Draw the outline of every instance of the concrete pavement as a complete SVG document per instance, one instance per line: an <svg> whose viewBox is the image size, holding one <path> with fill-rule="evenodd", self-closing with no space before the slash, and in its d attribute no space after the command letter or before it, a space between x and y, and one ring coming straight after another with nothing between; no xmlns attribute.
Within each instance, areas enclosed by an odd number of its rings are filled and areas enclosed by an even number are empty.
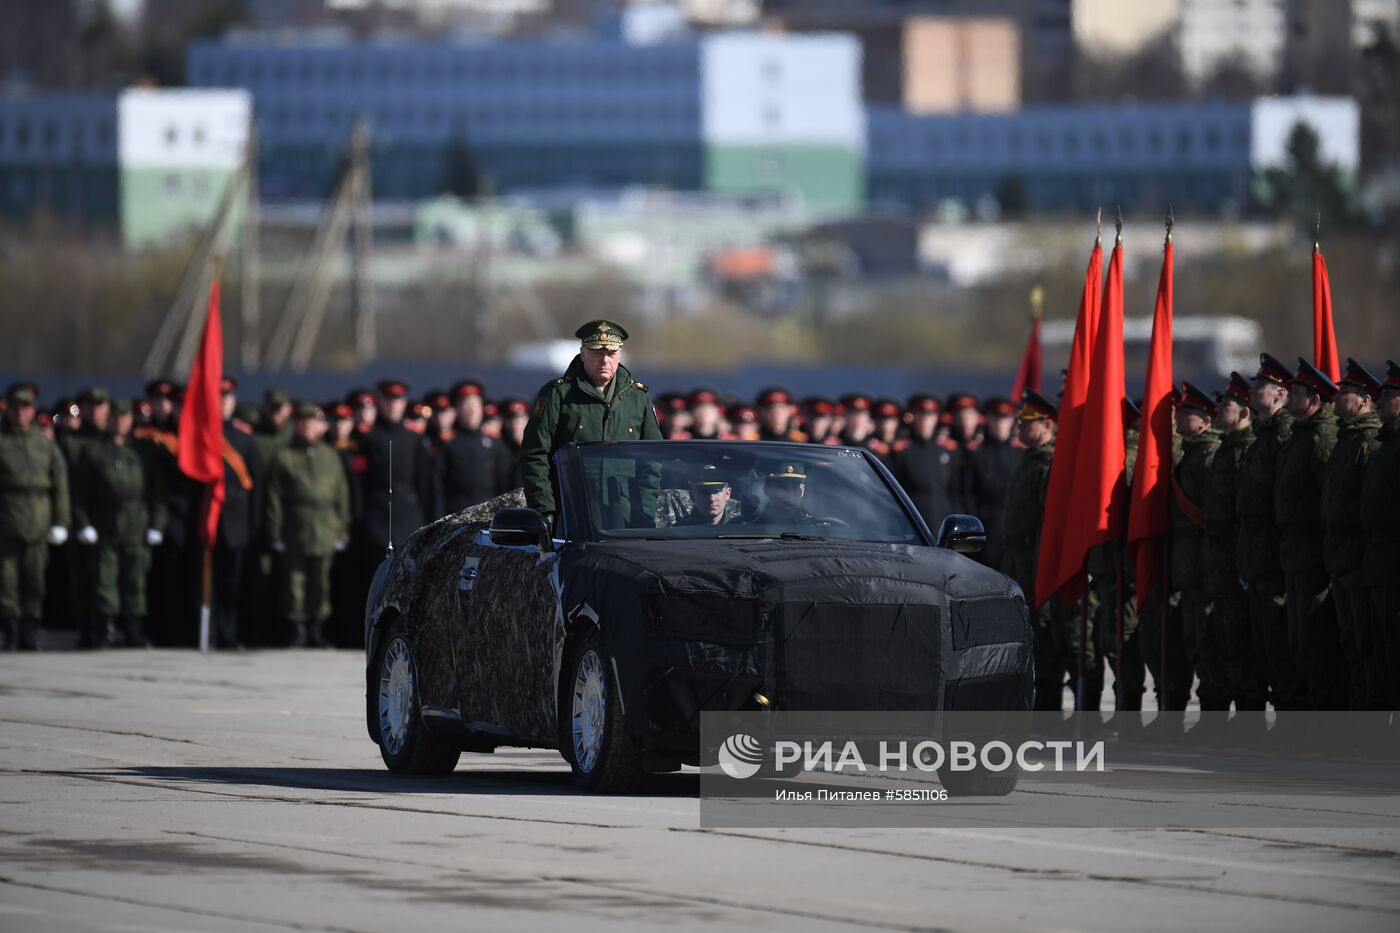
<svg viewBox="0 0 1400 933"><path fill-rule="evenodd" d="M0 930L333 930L681 928L1140 930L1393 930L1400 926L1400 836L1394 830L1088 830L980 829L704 830L699 827L696 775L661 775L647 797L591 797L577 794L557 753L527 750L464 756L455 774L438 780L387 774L363 728L362 658L356 653L293 651L211 655L172 651L4 655L0 665Z"/></svg>

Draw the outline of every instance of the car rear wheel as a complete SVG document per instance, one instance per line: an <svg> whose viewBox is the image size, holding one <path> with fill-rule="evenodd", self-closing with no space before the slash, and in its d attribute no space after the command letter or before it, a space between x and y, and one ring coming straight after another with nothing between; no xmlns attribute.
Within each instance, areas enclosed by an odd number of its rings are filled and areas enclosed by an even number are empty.
<svg viewBox="0 0 1400 933"><path fill-rule="evenodd" d="M391 771L419 775L446 774L453 771L462 751L457 743L429 733L422 722L417 673L412 646L400 627L396 626L380 651L377 668L377 706L378 740L383 760Z"/></svg>
<svg viewBox="0 0 1400 933"><path fill-rule="evenodd" d="M560 720L563 731L561 744L579 787L600 793L624 793L638 790L645 786L648 775L643 766L641 749L627 737L617 682L597 630L591 628L573 640L561 698Z"/></svg>

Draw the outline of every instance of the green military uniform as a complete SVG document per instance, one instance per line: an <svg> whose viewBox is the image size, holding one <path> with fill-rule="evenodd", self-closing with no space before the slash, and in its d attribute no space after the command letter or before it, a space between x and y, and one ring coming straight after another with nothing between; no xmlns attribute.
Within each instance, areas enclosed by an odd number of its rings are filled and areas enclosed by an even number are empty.
<svg viewBox="0 0 1400 933"><path fill-rule="evenodd" d="M332 558L348 539L350 504L348 483L339 453L326 443L308 443L296 437L277 452L268 473L265 508L265 525L268 541L281 552L282 578L282 614L292 627L291 642L299 647L309 635L314 643L324 643L321 629L331 614L329 581ZM307 417L305 408L298 410L298 417Z"/></svg>
<svg viewBox="0 0 1400 933"><path fill-rule="evenodd" d="M1314 710L1341 710L1347 707L1347 681L1330 591L1330 580L1323 560L1321 500L1324 475L1337 439L1337 421L1330 402L1335 387L1321 373L1315 374L1331 388L1322 396L1327 402L1309 418L1295 420L1291 437L1280 449L1274 506L1279 530L1279 553L1286 584L1287 637L1289 649L1306 685L1306 708ZM1310 364L1301 360L1298 381L1303 381Z"/></svg>
<svg viewBox="0 0 1400 933"><path fill-rule="evenodd" d="M1274 509L1274 494L1280 450L1292 433L1294 418L1284 408L1254 424L1256 440L1243 455L1240 465L1236 511L1239 524L1237 540L1237 564L1246 587L1255 655L1267 658L1266 676L1276 710L1305 709L1305 689L1287 642L1286 588L1278 550L1278 532ZM1279 381L1277 361L1263 354L1257 380ZM1285 369L1281 378L1289 378Z"/></svg>
<svg viewBox="0 0 1400 933"><path fill-rule="evenodd" d="M143 457L139 446L132 436L119 439L109 431L89 439L73 471L72 486L74 527L94 529L98 537L94 544L78 544L91 549L92 577L87 581L91 589L84 604L91 610L84 619L90 624L96 620L102 627L85 633L84 642L95 646L114 619L120 618L125 642L132 647L145 644L143 628L147 612L146 589L151 556L146 537L149 529L164 530L164 500L159 488L159 471ZM129 401L119 400L114 413L130 412Z"/></svg>
<svg viewBox="0 0 1400 933"><path fill-rule="evenodd" d="M1361 710L1387 710L1383 634L1373 632L1362 578L1365 547L1361 513L1361 489L1369 459L1380 445L1378 437L1382 424L1378 414L1370 410L1340 424L1337 443L1324 476L1321 505L1324 563L1332 581L1332 594L1350 690L1349 708Z"/></svg>
<svg viewBox="0 0 1400 933"><path fill-rule="evenodd" d="M1378 648L1383 646L1385 707L1392 710L1400 709L1400 576L1395 569L1400 566L1400 417L1384 423L1377 436L1379 445L1369 458L1360 492L1360 520L1366 536L1361 578L1368 597L1370 630L1377 635ZM1383 398L1400 392L1400 365L1389 360Z"/></svg>
<svg viewBox="0 0 1400 933"><path fill-rule="evenodd" d="M1189 696L1193 668L1200 677L1198 697L1202 711L1229 709L1229 695L1221 650L1212 637L1205 559L1206 528L1203 508L1213 459L1220 444L1220 435L1209 428L1201 434L1181 439L1181 457L1173 470L1173 493L1170 506L1169 592L1178 593L1182 624L1180 632L1188 664L1170 666L1161 680L1159 695L1162 710L1184 710ZM1195 406L1208 416L1214 414L1214 401L1189 383L1183 405Z"/></svg>
<svg viewBox="0 0 1400 933"><path fill-rule="evenodd" d="M574 359L563 376L549 382L539 391L525 432L520 456L527 506L548 515L557 511L553 455L560 447L571 442L645 440L661 440L662 435L647 387L634 379L626 367L619 365L613 379L602 388L594 386L586 375L581 356ZM591 460L588 465L587 492L595 525L609 528L653 526L661 471L641 468L631 458L613 460ZM586 347L620 347L628 334L612 321L597 321L585 325L577 332Z"/></svg>
<svg viewBox="0 0 1400 933"><path fill-rule="evenodd" d="M68 529L70 504L66 464L58 447L31 425L23 430L11 416L0 422L0 617L8 647L34 648L44 602L49 540L57 540L54 529ZM33 404L34 400L28 389L16 388L6 394L10 405Z"/></svg>
<svg viewBox="0 0 1400 933"><path fill-rule="evenodd" d="M1002 571L1020 586L1031 609L1035 688L1034 706L1036 710L1060 711L1066 675L1073 676L1077 662L1068 642L1068 614L1053 597L1037 609L1035 587L1040 541L1054 447L1053 441L1038 447L1028 447L1009 484L1002 521L1005 542ZM1028 389L1021 418L1054 416L1055 406Z"/></svg>
<svg viewBox="0 0 1400 933"><path fill-rule="evenodd" d="M1267 683L1262 674L1265 659L1257 655L1251 628L1248 597L1242 586L1237 554L1239 531L1237 512L1241 466L1256 437L1251 425L1222 435L1209 469L1203 505L1205 523L1204 558L1207 594L1211 604L1211 628L1222 659L1229 697L1238 711L1263 711L1267 701ZM1248 402L1248 385L1244 384L1242 404Z"/></svg>

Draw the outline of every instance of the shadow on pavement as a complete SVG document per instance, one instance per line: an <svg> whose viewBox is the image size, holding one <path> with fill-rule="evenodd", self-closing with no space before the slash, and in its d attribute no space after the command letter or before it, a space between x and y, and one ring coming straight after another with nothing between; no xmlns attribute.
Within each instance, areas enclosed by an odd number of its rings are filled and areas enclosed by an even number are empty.
<svg viewBox="0 0 1400 933"><path fill-rule="evenodd" d="M146 778L154 782L204 784L382 794L452 794L494 796L584 794L574 786L571 773L566 770L460 768L450 775L428 777L396 774L382 770L303 767L135 767L131 768L81 772L87 775ZM644 796L681 797L699 797L699 775L695 773L655 774Z"/></svg>

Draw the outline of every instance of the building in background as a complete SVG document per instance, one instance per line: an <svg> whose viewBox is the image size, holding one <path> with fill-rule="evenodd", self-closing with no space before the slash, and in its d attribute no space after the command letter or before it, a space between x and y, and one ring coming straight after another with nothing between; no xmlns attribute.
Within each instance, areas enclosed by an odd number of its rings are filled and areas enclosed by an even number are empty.
<svg viewBox="0 0 1400 933"><path fill-rule="evenodd" d="M1153 0L1125 3L1120 0L1074 0L1072 11L1073 38L1077 48L1091 53L1129 56L1140 52L1148 45L1171 31L1176 23L1181 0Z"/></svg>
<svg viewBox="0 0 1400 933"><path fill-rule="evenodd" d="M1262 82L1271 82L1277 77L1283 62L1288 40L1288 0L1180 0L1175 35L1183 73L1189 81L1199 85L1225 65L1237 66Z"/></svg>
<svg viewBox="0 0 1400 933"><path fill-rule="evenodd" d="M250 97L241 90L168 90L132 89L116 92L50 92L0 96L0 216L22 224L41 212L83 229L115 228L129 249L157 243L206 222L213 215L227 183L242 161L251 117Z"/></svg>
<svg viewBox="0 0 1400 933"><path fill-rule="evenodd" d="M869 192L873 205L928 211L950 202L986 213L1088 211L1121 203L1125 210L1167 209L1214 213L1247 209L1256 172L1285 164L1287 136L1298 122L1307 123L1319 134L1323 157L1354 179L1359 163L1359 109L1354 99L1297 97L1230 103L1032 107L1009 115L916 116L891 108L872 108L869 113Z"/></svg>
<svg viewBox="0 0 1400 933"><path fill-rule="evenodd" d="M355 41L340 31L235 34L189 46L188 80L201 87L243 87L251 94L259 132L261 189L270 198L322 198L333 186L355 118L366 118L374 138L374 196L421 199L445 192L469 195L482 183L499 192L567 186L602 188L653 185L682 190L791 195L818 209L845 210L861 204L864 194L864 111L860 96L860 45L852 36L727 33L676 37L673 29L653 33L625 23L621 34L534 41Z"/></svg>

